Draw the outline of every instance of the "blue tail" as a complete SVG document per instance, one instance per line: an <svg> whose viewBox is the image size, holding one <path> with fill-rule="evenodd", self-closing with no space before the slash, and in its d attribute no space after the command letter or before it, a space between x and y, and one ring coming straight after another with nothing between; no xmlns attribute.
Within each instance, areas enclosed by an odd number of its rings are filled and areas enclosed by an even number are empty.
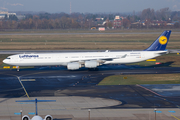
<svg viewBox="0 0 180 120"><path fill-rule="evenodd" d="M167 30L163 32L151 45L152 46L150 46L146 49L143 51L161 51L165 50L168 43L171 32L171 30Z"/></svg>

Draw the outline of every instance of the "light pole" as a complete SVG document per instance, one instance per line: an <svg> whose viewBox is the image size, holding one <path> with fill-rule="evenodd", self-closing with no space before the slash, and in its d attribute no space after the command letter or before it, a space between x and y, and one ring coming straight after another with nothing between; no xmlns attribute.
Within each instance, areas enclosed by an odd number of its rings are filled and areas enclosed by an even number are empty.
<svg viewBox="0 0 180 120"><path fill-rule="evenodd" d="M90 120L90 111L92 110L88 109L89 117L88 116L89 119L87 120Z"/></svg>
<svg viewBox="0 0 180 120"><path fill-rule="evenodd" d="M155 120L156 120L156 111L157 109L156 108L154 109L155 113Z"/></svg>
<svg viewBox="0 0 180 120"><path fill-rule="evenodd" d="M22 110L20 110L21 116L21 120L22 118Z"/></svg>

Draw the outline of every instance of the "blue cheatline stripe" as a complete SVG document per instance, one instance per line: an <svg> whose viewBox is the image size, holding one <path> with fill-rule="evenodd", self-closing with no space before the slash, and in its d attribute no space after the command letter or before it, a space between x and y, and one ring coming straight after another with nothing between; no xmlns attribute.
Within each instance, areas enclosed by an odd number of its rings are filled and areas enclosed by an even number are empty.
<svg viewBox="0 0 180 120"><path fill-rule="evenodd" d="M36 114L34 112L30 112L27 114L34 115Z"/></svg>
<svg viewBox="0 0 180 120"><path fill-rule="evenodd" d="M171 113L176 113L176 111L167 111Z"/></svg>
<svg viewBox="0 0 180 120"><path fill-rule="evenodd" d="M153 111L157 113L162 113L162 111Z"/></svg>
<svg viewBox="0 0 180 120"><path fill-rule="evenodd" d="M13 113L16 115L21 115L21 113Z"/></svg>

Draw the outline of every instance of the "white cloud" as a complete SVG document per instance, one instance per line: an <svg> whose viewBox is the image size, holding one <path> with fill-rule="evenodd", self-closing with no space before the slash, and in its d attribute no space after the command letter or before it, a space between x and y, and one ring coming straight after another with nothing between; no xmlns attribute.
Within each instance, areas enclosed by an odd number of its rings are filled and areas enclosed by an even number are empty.
<svg viewBox="0 0 180 120"><path fill-rule="evenodd" d="M2 7L0 7L0 9L4 10L8 10L8 8Z"/></svg>
<svg viewBox="0 0 180 120"><path fill-rule="evenodd" d="M176 11L180 11L180 7L179 9L178 5L173 5L172 9Z"/></svg>
<svg viewBox="0 0 180 120"><path fill-rule="evenodd" d="M179 0L177 0L166 0L169 2L175 2Z"/></svg>
<svg viewBox="0 0 180 120"><path fill-rule="evenodd" d="M174 4L173 9L177 9L177 5L175 5Z"/></svg>
<svg viewBox="0 0 180 120"><path fill-rule="evenodd" d="M19 3L15 3L13 4L7 3L7 5L16 6L25 6L23 4Z"/></svg>

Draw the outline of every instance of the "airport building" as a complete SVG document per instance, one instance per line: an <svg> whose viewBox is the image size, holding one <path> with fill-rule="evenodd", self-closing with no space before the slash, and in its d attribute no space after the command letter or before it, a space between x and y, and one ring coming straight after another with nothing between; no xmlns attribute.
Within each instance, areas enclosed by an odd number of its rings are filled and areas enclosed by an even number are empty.
<svg viewBox="0 0 180 120"><path fill-rule="evenodd" d="M14 15L20 20L21 19L25 19L25 15L17 15L16 13L12 13L1 11L0 12L0 19L4 19L7 14L7 18L9 18L9 16Z"/></svg>
<svg viewBox="0 0 180 120"><path fill-rule="evenodd" d="M15 15L16 17L16 13L11 13L0 11L0 19L1 19L5 18L6 14L8 19L10 15Z"/></svg>

